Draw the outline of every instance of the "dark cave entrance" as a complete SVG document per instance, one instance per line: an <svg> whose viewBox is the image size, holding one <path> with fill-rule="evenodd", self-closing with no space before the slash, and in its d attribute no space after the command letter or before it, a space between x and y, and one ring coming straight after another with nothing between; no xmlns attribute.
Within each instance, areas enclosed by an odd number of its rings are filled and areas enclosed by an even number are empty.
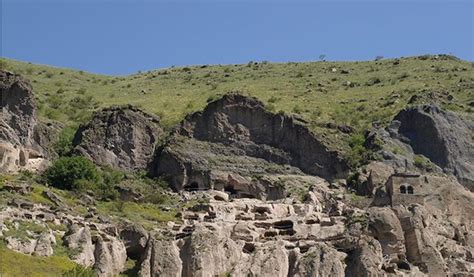
<svg viewBox="0 0 474 277"><path fill-rule="evenodd" d="M186 191L198 191L199 189L199 185L196 181L192 182L184 186L183 189Z"/></svg>
<svg viewBox="0 0 474 277"><path fill-rule="evenodd" d="M226 185L224 188L224 192L225 192L233 196L234 196L238 193L237 192L232 185Z"/></svg>

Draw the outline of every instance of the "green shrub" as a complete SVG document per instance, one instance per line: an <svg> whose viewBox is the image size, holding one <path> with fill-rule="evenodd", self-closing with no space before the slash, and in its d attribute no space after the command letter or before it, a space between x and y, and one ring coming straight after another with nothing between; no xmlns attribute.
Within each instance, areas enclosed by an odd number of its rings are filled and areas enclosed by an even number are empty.
<svg viewBox="0 0 474 277"><path fill-rule="evenodd" d="M279 99L277 97L273 96L267 101L270 103L274 103L278 101Z"/></svg>
<svg viewBox="0 0 474 277"><path fill-rule="evenodd" d="M292 110L292 112L296 114L300 114L302 113L302 109L299 105L295 105Z"/></svg>
<svg viewBox="0 0 474 277"><path fill-rule="evenodd" d="M98 184L100 181L100 175L95 165L86 158L78 156L79 157L62 157L53 162L52 166L45 171L44 176L48 183L55 187L62 189L72 189L84 187L86 181L90 184Z"/></svg>
<svg viewBox="0 0 474 277"><path fill-rule="evenodd" d="M434 170L434 167L430 160L421 155L415 155L414 160L414 165L419 168L423 170L430 171Z"/></svg>
<svg viewBox="0 0 474 277"><path fill-rule="evenodd" d="M119 194L115 187L118 184L124 179L124 175L122 172L118 171L108 168L107 168L102 171L101 175L103 180L97 185L96 190L99 198L106 200L114 200L118 198Z"/></svg>
<svg viewBox="0 0 474 277"><path fill-rule="evenodd" d="M369 149L368 149L364 146L365 140L365 138L363 134L356 134L352 136L351 137L349 141L350 150L348 154L348 161L351 167L355 168L365 163L369 160L373 158L373 151Z"/></svg>
<svg viewBox="0 0 474 277"><path fill-rule="evenodd" d="M74 137L77 128L71 127L65 127L61 132L58 139L53 146L53 150L57 153L57 155L61 157L64 156L69 156L72 149L73 148L72 141Z"/></svg>

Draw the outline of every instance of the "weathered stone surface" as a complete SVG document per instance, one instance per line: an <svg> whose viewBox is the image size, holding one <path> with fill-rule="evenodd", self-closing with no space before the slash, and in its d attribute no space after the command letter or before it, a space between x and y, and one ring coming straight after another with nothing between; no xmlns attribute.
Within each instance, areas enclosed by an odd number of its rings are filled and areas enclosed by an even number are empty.
<svg viewBox="0 0 474 277"><path fill-rule="evenodd" d="M64 238L64 242L67 247L78 252L73 258L75 262L84 266L89 267L93 266L95 261L94 252L95 249L93 244L89 227L82 227L78 225L74 224L69 226L68 232L66 234Z"/></svg>
<svg viewBox="0 0 474 277"><path fill-rule="evenodd" d="M332 151L303 125L291 117L266 111L262 103L255 99L235 94L230 94L210 104L203 111L189 115L176 130L166 145L157 151L154 163L149 173L154 176L162 176L169 180L176 190L200 190L213 189L226 191L234 197L247 197L272 200L284 198L286 194L285 185L279 179L285 175L289 177L286 182L294 182L287 187L295 186L308 187L307 173L329 179L344 176L348 169L346 163L336 151Z"/></svg>
<svg viewBox="0 0 474 277"><path fill-rule="evenodd" d="M302 277L310 276L314 277L321 276L344 276L345 268L344 260L347 254L339 252L333 248L323 243L319 243L312 247L305 253L300 255L289 272L289 276Z"/></svg>
<svg viewBox="0 0 474 277"><path fill-rule="evenodd" d="M175 242L167 240L157 240L151 237L148 243L138 275L141 277L178 277L182 276L182 271L183 267L180 256L180 251Z"/></svg>
<svg viewBox="0 0 474 277"><path fill-rule="evenodd" d="M19 76L5 71L0 71L1 108L0 119L0 172L16 172L22 169L33 171L43 170L47 165L50 154L49 146L56 137L58 130L58 126L39 122L37 118L36 107L31 85L26 80Z"/></svg>
<svg viewBox="0 0 474 277"><path fill-rule="evenodd" d="M380 153L386 161L396 168L403 168L408 167L409 170L425 170L437 172L444 170L444 172L454 174L462 184L472 191L474 187L474 144L472 136L474 125L472 118L467 116L463 118L452 112L444 111L435 105L421 105L402 110L394 119L388 128L375 130L368 136L367 146L372 147L375 141L382 141L385 145ZM422 155L428 158L433 164L428 168L420 168L420 164L416 164L414 155Z"/></svg>
<svg viewBox="0 0 474 277"><path fill-rule="evenodd" d="M93 267L99 276L116 276L124 270L127 257L126 249L124 243L119 239L115 237L104 235L106 237L98 236L95 243L95 247L94 254L95 262Z"/></svg>
<svg viewBox="0 0 474 277"><path fill-rule="evenodd" d="M96 112L90 122L80 127L75 135L73 142L75 153L85 156L101 166L109 166L113 168L129 171L140 170L145 170L154 152L155 147L163 134L163 130L160 126L158 117L144 112L132 106L126 106L124 107L112 107Z"/></svg>
<svg viewBox="0 0 474 277"><path fill-rule="evenodd" d="M34 251L35 254L39 256L49 256L53 255L53 245L56 244L56 240L52 232L48 231L49 232L43 232L40 236L36 244Z"/></svg>
<svg viewBox="0 0 474 277"><path fill-rule="evenodd" d="M397 215L388 207L384 208L373 207L369 209L369 230L377 241L378 240L382 248L383 255L384 255L390 260L396 263L405 260L405 243L404 234Z"/></svg>
<svg viewBox="0 0 474 277"><path fill-rule="evenodd" d="M180 255L183 266L182 276L217 276L232 270L233 266L239 262L241 255L241 247L234 241L230 239L228 231L215 224L196 224L192 235L185 239L184 245L181 249Z"/></svg>
<svg viewBox="0 0 474 277"><path fill-rule="evenodd" d="M348 252L348 256L346 262L345 276L354 276L358 277L369 276L383 276L385 275L382 269L383 259L382 253L382 249L379 242L375 239L367 236L362 237L357 239L357 241L353 241L349 242L351 248Z"/></svg>
<svg viewBox="0 0 474 277"><path fill-rule="evenodd" d="M5 238L7 246L7 248L26 254L32 254L35 250L36 245L37 241L35 239L31 239L23 240L16 238L12 237L9 237Z"/></svg>
<svg viewBox="0 0 474 277"><path fill-rule="evenodd" d="M131 224L122 229L120 233L120 237L124 242L128 256L136 260L138 260L145 252L147 246L148 238L148 233L141 225Z"/></svg>
<svg viewBox="0 0 474 277"><path fill-rule="evenodd" d="M248 276L268 276L283 277L288 276L289 268L289 263L288 254L284 247L284 245L280 240L275 242L268 242L259 246L251 253L245 255L247 255L244 260L237 264L233 271L228 271L237 276L241 277Z"/></svg>

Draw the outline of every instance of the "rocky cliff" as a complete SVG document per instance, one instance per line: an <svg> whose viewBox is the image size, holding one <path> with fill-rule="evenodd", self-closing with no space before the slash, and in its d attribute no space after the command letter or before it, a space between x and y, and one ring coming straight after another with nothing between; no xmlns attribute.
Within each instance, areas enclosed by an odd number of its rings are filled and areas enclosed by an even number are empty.
<svg viewBox="0 0 474 277"><path fill-rule="evenodd" d="M273 194L273 198L282 198L282 192L278 192L279 186L272 182L272 175L282 175L317 176L330 180L344 177L348 170L348 166L338 152L330 150L306 127L294 118L281 114L274 114L265 110L264 105L256 99L236 94L229 94L209 104L203 111L189 115L176 130L167 144L158 151L151 171L152 175L161 175L167 177L176 189L204 189L208 188L223 189L230 191L240 191L253 197L262 198L257 195L261 192L266 195ZM258 187L270 187L275 188L270 192ZM243 189L243 187L254 187L249 189Z"/></svg>
<svg viewBox="0 0 474 277"><path fill-rule="evenodd" d="M0 71L1 106L0 123L0 172L16 172L22 169L33 171L44 169L52 152L49 149L58 132L58 126L55 124L39 122L37 114L36 107L31 85L26 80L19 76L6 71Z"/></svg>
<svg viewBox="0 0 474 277"><path fill-rule="evenodd" d="M437 171L455 175L462 184L472 191L474 183L474 143L472 134L474 133L474 122L468 117L463 118L454 113L441 110L437 105L421 105L405 109L396 115L390 126L385 129L375 129L369 136L367 144L370 148L377 140L382 142L384 146L380 154L386 162L397 168L403 168L407 167L412 170L427 171Z"/></svg>
<svg viewBox="0 0 474 277"><path fill-rule="evenodd" d="M158 117L144 112L132 106L127 106L123 107L111 107L95 112L90 122L80 127L75 135L73 142L75 153L86 157L90 159L100 166L108 166L113 168L127 171L146 170L148 164L151 160L156 145L163 135L163 131L160 125L160 121Z"/></svg>

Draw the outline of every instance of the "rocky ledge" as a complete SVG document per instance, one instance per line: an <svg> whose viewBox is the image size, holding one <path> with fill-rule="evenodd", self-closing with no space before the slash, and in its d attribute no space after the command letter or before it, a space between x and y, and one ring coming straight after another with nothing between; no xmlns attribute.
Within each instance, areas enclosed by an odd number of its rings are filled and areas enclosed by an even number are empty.
<svg viewBox="0 0 474 277"><path fill-rule="evenodd" d="M237 94L229 94L211 103L201 112L197 112L188 116L175 131L167 143L157 151L156 157L151 169L151 175L166 177L177 190L186 189L226 189L230 191L239 191L235 184L253 184L258 187L261 183L259 179L271 180L273 175L295 175L304 176L311 175L330 180L343 177L347 174L348 166L339 153L328 148L303 124L291 117L283 114L274 114L265 110L263 103L254 98L244 96ZM261 198L254 193L243 191L254 197ZM266 182L273 187L277 187L276 182Z"/></svg>

